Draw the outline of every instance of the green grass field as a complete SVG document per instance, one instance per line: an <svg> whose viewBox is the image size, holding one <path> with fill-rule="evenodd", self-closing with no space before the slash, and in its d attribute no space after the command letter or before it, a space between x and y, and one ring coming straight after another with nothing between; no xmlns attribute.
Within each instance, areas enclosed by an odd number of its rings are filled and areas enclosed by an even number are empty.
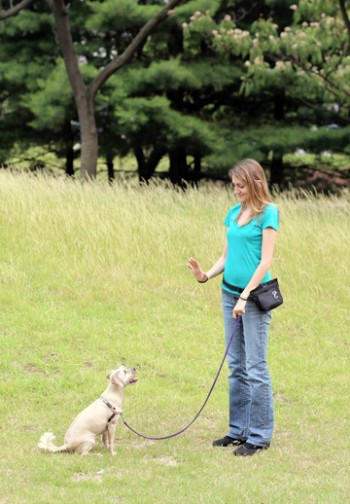
<svg viewBox="0 0 350 504"><path fill-rule="evenodd" d="M278 277L286 304L274 311L269 344L269 360L274 389L276 425L271 449L248 459L233 457L231 449L213 449L212 440L226 433L228 413L227 372L226 364L211 398L201 416L187 432L168 441L150 442L136 437L120 422L117 428L117 455L113 458L100 444L85 458L67 454L52 455L39 452L36 445L43 431L52 430L60 444L72 418L105 390L107 372L122 364L137 367L139 382L126 390L123 406L126 420L136 429L151 436L162 436L177 431L193 418L206 397L224 353L219 277L204 285L196 284L186 266L187 258L193 254L207 269L221 253L225 238L223 220L234 199L232 192L213 187L179 193L163 184L141 187L120 183L113 188L101 183L85 184L0 172L0 368L1 372L0 445L0 504L66 504L153 503L219 504L342 503L349 501L349 356L349 270L350 260L349 193L333 198L296 193L276 196L281 212L281 226L272 273Z"/></svg>

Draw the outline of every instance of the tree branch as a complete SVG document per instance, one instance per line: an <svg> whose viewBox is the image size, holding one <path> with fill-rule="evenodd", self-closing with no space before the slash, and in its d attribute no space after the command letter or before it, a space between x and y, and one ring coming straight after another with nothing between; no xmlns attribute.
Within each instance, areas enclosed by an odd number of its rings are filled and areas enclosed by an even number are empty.
<svg viewBox="0 0 350 504"><path fill-rule="evenodd" d="M301 69L306 72L314 75L323 80L326 85L327 91L332 94L339 99L339 85L337 85L336 81L330 78L331 72L327 75L323 75L317 68L316 70L310 65L308 66L301 62L295 57L289 56L283 56L278 58L270 54L269 57L272 61L276 62L280 60L290 62ZM345 90L343 86L341 89L343 93L344 93L346 97L350 98L350 91Z"/></svg>
<svg viewBox="0 0 350 504"><path fill-rule="evenodd" d="M349 41L349 46L350 44L350 22L348 14L346 8L345 4L345 0L339 0L339 4L343 19L348 33Z"/></svg>
<svg viewBox="0 0 350 504"><path fill-rule="evenodd" d="M298 66L304 70L304 71L309 72L314 75L323 80L326 85L326 89L334 96L339 99L339 87L335 81L331 80L329 76L323 75L318 71L311 68L304 67L304 66L299 64ZM342 88L342 92L349 98L350 98L350 92L345 90L343 86Z"/></svg>
<svg viewBox="0 0 350 504"><path fill-rule="evenodd" d="M138 49L145 41L154 28L158 26L182 0L171 0L164 9L154 16L151 20L146 23L122 54L119 55L110 62L90 84L90 90L93 97L101 87L108 79L113 74L130 60Z"/></svg>
<svg viewBox="0 0 350 504"><path fill-rule="evenodd" d="M325 108L323 104L315 104L297 95L293 97L297 102L301 103L307 107L318 112L321 110L326 113L327 113L330 118L338 123L343 127L349 126L350 122L349 118L343 115L340 115L340 113L334 112Z"/></svg>
<svg viewBox="0 0 350 504"><path fill-rule="evenodd" d="M22 0L20 3L14 6L7 10L1 10L0 13L0 20L8 18L17 14L23 9L29 5L33 0Z"/></svg>

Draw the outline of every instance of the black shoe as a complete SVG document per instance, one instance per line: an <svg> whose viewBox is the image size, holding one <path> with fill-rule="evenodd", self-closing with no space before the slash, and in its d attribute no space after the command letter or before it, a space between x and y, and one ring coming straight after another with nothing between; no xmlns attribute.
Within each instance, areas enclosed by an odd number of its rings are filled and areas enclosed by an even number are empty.
<svg viewBox="0 0 350 504"><path fill-rule="evenodd" d="M268 449L270 445L268 444L261 446L253 445L247 442L234 451L234 455L237 456L249 456L253 455L259 451Z"/></svg>
<svg viewBox="0 0 350 504"><path fill-rule="evenodd" d="M224 436L226 437L213 441L213 443L212 443L214 447L226 447L230 445L234 445L236 446L243 445L246 441L245 439L241 439L233 438L229 436Z"/></svg>

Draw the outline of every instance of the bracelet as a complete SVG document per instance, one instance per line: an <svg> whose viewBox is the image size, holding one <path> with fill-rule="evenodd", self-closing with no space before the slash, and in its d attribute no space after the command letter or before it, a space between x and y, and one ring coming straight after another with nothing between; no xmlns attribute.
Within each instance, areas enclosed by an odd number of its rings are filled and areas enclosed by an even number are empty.
<svg viewBox="0 0 350 504"><path fill-rule="evenodd" d="M196 280L200 283L206 283L208 280L209 279L207 275L205 273L205 279L203 280Z"/></svg>
<svg viewBox="0 0 350 504"><path fill-rule="evenodd" d="M247 299L243 298L240 296L239 295L239 299L243 300L244 301L248 301L248 297Z"/></svg>

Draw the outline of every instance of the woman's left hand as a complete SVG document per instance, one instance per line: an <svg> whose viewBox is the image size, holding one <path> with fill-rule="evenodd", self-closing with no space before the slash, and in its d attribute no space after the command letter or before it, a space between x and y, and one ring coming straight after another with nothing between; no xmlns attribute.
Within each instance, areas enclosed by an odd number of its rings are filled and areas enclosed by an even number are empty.
<svg viewBox="0 0 350 504"><path fill-rule="evenodd" d="M245 312L246 301L245 301L240 298L239 298L233 310L233 318L236 319L240 316L244 314Z"/></svg>

